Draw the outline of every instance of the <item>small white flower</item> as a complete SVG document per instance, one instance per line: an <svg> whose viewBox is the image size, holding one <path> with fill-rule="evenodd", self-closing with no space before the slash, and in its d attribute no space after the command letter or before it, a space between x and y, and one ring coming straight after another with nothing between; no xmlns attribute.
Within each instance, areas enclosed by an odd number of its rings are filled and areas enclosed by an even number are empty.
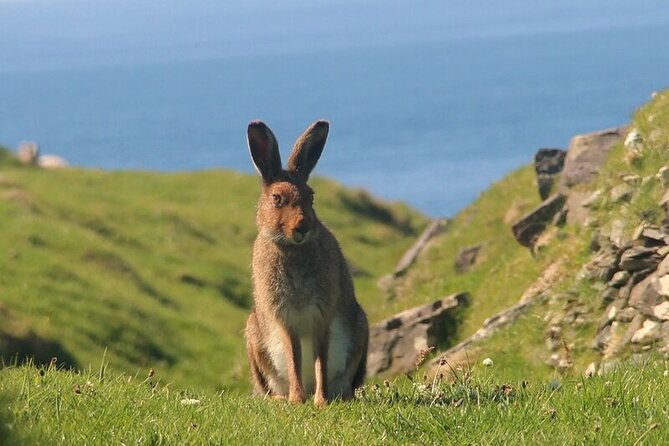
<svg viewBox="0 0 669 446"><path fill-rule="evenodd" d="M491 358L487 357L482 362L483 365L487 367L489 367L493 366L493 360Z"/></svg>
<svg viewBox="0 0 669 446"><path fill-rule="evenodd" d="M414 382L413 384L414 388L418 390L420 392L425 392L427 389L427 385L422 383L416 383Z"/></svg>
<svg viewBox="0 0 669 446"><path fill-rule="evenodd" d="M183 399L180 401L181 405L188 406L200 404L200 400L196 399L188 398L187 399Z"/></svg>
<svg viewBox="0 0 669 446"><path fill-rule="evenodd" d="M663 376L668 377L669 377L669 370L664 370L663 375Z"/></svg>

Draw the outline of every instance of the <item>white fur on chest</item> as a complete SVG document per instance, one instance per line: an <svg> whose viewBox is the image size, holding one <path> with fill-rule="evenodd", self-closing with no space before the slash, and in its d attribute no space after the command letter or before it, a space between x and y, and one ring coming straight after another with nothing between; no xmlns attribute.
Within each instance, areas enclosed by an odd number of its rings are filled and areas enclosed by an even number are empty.
<svg viewBox="0 0 669 446"><path fill-rule="evenodd" d="M351 348L351 341L350 336L346 331L341 320L337 316L332 322L330 328L330 338L327 363L328 389L339 389L342 385L342 380L347 382L351 378L346 376L346 367ZM307 394L313 393L315 388L315 370L314 365L312 332L314 318L310 320L302 310L298 318L290 321L298 325L292 325L300 337L302 360L302 382L304 390ZM269 385L277 394L288 395L288 378L287 363L284 351L278 331L274 328L267 340L267 350L278 373L278 379L270 379ZM320 320L320 312L319 312L316 320Z"/></svg>

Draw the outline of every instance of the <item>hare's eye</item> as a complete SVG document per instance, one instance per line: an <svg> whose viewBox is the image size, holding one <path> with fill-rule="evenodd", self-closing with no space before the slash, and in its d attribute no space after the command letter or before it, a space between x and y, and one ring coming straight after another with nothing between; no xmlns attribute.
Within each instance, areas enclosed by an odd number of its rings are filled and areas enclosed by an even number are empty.
<svg viewBox="0 0 669 446"><path fill-rule="evenodd" d="M281 207L282 205L282 196L279 194L272 194L273 203L275 207Z"/></svg>

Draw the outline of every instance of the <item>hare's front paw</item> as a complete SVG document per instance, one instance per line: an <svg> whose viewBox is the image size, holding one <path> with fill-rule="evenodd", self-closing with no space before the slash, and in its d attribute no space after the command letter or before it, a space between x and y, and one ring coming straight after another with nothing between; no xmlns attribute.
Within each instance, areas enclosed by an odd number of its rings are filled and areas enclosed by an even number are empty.
<svg viewBox="0 0 669 446"><path fill-rule="evenodd" d="M321 395L318 395L318 394L314 396L314 405L319 408L324 408L328 403L326 398Z"/></svg>
<svg viewBox="0 0 669 446"><path fill-rule="evenodd" d="M292 404L301 404L305 402L306 398L304 393L302 389L301 389L289 392L288 401Z"/></svg>

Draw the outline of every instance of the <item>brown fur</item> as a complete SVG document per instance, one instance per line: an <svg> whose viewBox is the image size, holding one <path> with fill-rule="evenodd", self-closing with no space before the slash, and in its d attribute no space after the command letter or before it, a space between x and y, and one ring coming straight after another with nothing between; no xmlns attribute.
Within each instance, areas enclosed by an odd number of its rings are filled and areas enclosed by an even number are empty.
<svg viewBox="0 0 669 446"><path fill-rule="evenodd" d="M303 382L302 372L313 366L313 391L315 405L322 406L332 398L351 398L355 389L364 382L368 339L367 317L355 298L352 280L340 248L334 236L318 219L313 208L313 191L307 184L308 177L320 157L329 129L328 122L318 121L310 126L297 141L289 159L287 169L283 171L275 137L267 126L259 121L249 124L248 139L252 158L263 180L256 220L258 235L254 244L252 265L255 303L246 325L247 348L255 394L287 397L292 404L304 402L308 393L305 389L311 382ZM312 350L312 357L303 357L305 346Z"/></svg>

